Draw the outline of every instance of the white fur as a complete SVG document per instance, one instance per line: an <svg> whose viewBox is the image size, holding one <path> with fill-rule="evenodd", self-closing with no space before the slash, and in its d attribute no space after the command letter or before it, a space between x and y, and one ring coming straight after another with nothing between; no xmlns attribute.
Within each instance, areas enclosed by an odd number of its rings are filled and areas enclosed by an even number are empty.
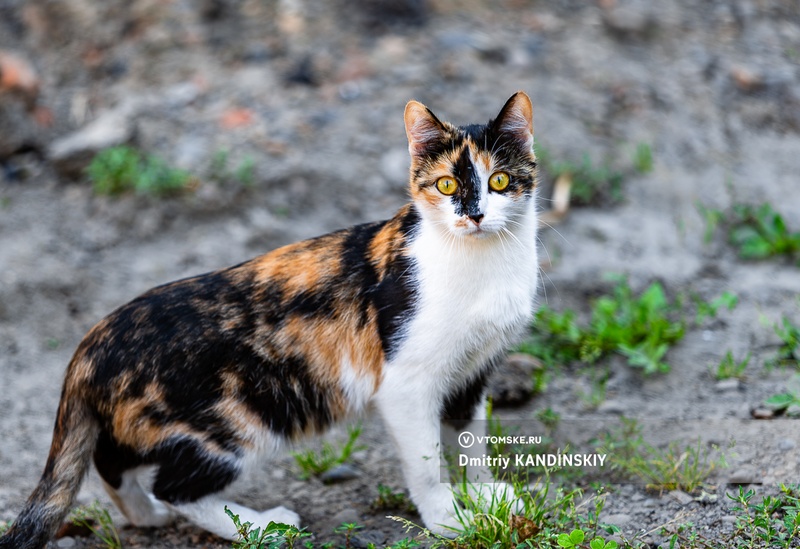
<svg viewBox="0 0 800 549"><path fill-rule="evenodd" d="M119 488L115 489L103 481L104 487L111 498L130 523L138 527L158 527L166 525L175 517L166 505L144 490L140 483L140 476L150 476L153 471L154 467L143 467L125 471L122 475L122 481Z"/></svg>
<svg viewBox="0 0 800 549"><path fill-rule="evenodd" d="M423 217L419 233L410 246L419 279L417 314L408 325L405 339L393 360L384 366L384 378L376 397L376 403L398 448L410 493L427 527L447 536L458 524L454 513L455 505L449 485L440 482L440 403L453 388L460 386L491 359L506 350L526 327L533 313L538 267L536 247L536 218L534 197L516 204L499 193L488 193L483 223L491 223L491 229L479 234L470 229L460 229L451 206L449 219L445 210Z"/></svg>

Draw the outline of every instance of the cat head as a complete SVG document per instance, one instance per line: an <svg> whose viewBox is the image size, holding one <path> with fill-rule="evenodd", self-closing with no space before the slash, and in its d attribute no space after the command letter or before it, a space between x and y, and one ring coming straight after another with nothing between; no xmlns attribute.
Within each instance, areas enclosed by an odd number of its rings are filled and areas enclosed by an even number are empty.
<svg viewBox="0 0 800 549"><path fill-rule="evenodd" d="M471 125L458 127L439 120L427 107L416 101L407 103L404 116L411 158L411 195L422 217L456 236L483 238L501 233L519 225L524 216L533 214L534 191L536 186L536 166L533 143L532 104L525 92L517 92L506 103L496 118L485 125Z"/></svg>

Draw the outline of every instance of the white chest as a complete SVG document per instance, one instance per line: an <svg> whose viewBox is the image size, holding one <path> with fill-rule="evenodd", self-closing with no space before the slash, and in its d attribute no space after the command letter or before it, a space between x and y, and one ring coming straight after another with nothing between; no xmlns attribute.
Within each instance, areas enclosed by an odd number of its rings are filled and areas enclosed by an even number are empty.
<svg viewBox="0 0 800 549"><path fill-rule="evenodd" d="M533 314L538 268L535 241L535 225L527 233L522 230L516 240L493 238L461 242L444 238L436 231L423 229L412 246L418 277L418 298L416 310L397 358L406 364L444 375L467 374L508 348L528 325Z"/></svg>

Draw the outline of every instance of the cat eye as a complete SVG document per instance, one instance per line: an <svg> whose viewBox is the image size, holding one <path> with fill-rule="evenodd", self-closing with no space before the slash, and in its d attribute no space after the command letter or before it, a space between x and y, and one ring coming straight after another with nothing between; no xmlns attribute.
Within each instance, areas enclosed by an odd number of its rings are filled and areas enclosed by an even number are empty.
<svg viewBox="0 0 800 549"><path fill-rule="evenodd" d="M497 191L501 191L505 190L508 186L510 181L508 174L504 172L496 172L490 177L489 182L489 186L492 190Z"/></svg>
<svg viewBox="0 0 800 549"><path fill-rule="evenodd" d="M438 179L436 183L437 188L442 194L447 195L452 195L456 192L457 188L457 182L453 177L445 176Z"/></svg>

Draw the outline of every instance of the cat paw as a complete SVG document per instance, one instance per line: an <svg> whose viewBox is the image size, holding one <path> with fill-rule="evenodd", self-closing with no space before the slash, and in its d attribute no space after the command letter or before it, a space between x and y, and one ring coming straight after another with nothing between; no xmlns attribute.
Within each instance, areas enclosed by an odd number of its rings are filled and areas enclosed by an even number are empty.
<svg viewBox="0 0 800 549"><path fill-rule="evenodd" d="M300 516L295 512L283 506L278 506L260 513L259 520L261 525L265 526L272 522L280 523L290 525L299 528L300 526Z"/></svg>

